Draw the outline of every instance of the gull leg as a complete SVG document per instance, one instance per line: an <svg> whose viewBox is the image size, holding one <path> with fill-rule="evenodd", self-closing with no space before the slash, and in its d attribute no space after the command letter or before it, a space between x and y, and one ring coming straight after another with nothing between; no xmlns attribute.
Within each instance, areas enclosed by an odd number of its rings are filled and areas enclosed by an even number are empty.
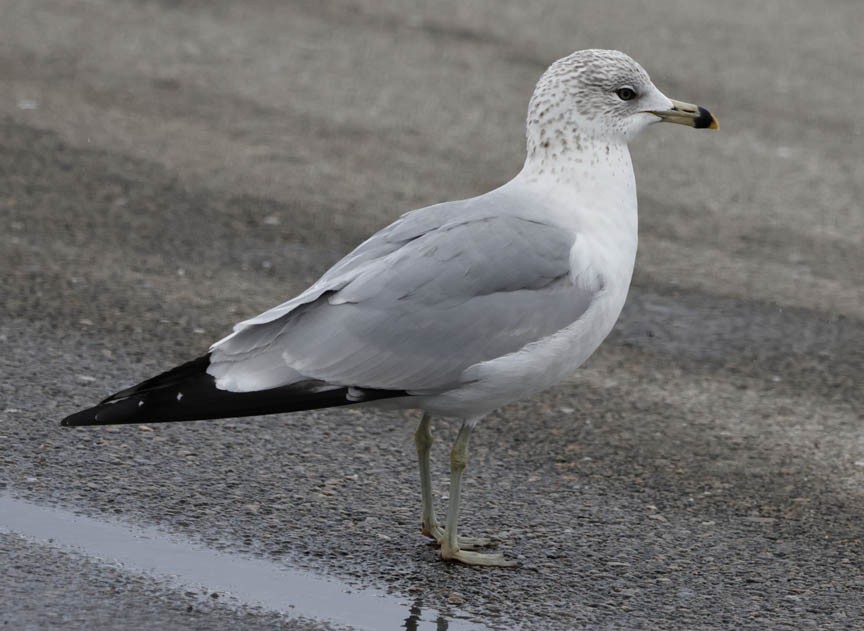
<svg viewBox="0 0 864 631"><path fill-rule="evenodd" d="M456 440L451 451L451 477L449 503L444 538L440 541L441 547L439 554L442 559L459 561L466 564L506 567L515 566L515 562L506 560L501 553L482 553L466 551L460 544L462 543L457 533L458 518L461 495L462 476L468 463L468 451L471 432L476 421L469 420L463 423Z"/></svg>
<svg viewBox="0 0 864 631"><path fill-rule="evenodd" d="M431 417L428 413L424 413L414 436L416 449L418 454L422 501L421 530L422 534L441 543L445 537L444 530L439 524L435 516L432 493L430 462L430 451L433 440L430 427ZM485 546L492 545L492 541L485 538L459 537L460 548L470 550Z"/></svg>
<svg viewBox="0 0 864 631"><path fill-rule="evenodd" d="M421 532L426 536L440 541L443 535L443 531L438 524L435 515L432 495L430 461L430 451L433 440L430 427L431 416L424 412L422 418L414 436L419 462L422 504L421 527Z"/></svg>

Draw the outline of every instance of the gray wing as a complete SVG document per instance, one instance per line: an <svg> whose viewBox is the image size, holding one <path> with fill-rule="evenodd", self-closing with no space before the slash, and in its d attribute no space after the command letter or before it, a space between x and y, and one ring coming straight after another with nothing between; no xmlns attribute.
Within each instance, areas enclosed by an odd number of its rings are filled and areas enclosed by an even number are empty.
<svg viewBox="0 0 864 631"><path fill-rule="evenodd" d="M513 215L486 216L437 211L412 222L396 222L359 247L299 297L241 325L235 333L212 347L210 372L222 388L238 391L257 390L311 378L333 384L385 389L424 390L444 389L457 383L466 367L512 353L573 323L586 310L596 292L576 286L571 280L570 253L575 236L555 226Z"/></svg>

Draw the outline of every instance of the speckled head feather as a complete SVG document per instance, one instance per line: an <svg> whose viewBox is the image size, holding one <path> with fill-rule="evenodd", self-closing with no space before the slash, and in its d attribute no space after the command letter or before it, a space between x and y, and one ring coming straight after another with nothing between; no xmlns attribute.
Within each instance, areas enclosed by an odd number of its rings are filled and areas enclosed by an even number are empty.
<svg viewBox="0 0 864 631"><path fill-rule="evenodd" d="M658 119L645 111L652 109L668 109L672 104L652 83L646 71L630 57L620 51L590 49L576 52L553 63L540 78L530 102L527 121L529 155L538 148L548 148L551 144L576 146L587 137L608 142L626 142L643 128Z"/></svg>

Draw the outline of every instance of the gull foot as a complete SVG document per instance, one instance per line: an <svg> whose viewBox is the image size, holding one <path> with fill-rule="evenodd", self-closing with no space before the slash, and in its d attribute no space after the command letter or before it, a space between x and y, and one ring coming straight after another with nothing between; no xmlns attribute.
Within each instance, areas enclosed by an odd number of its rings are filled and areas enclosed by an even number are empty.
<svg viewBox="0 0 864 631"><path fill-rule="evenodd" d="M457 549L453 550L449 549L446 545L442 545L439 555L442 560L451 561L457 561L469 565L473 565L499 567L515 567L519 564L514 561L506 559L502 553L481 553Z"/></svg>
<svg viewBox="0 0 864 631"><path fill-rule="evenodd" d="M459 548L465 550L476 550L480 548L497 546L498 542L490 538L482 537L468 537L458 536L458 542ZM421 530L422 534L436 541L438 545L442 545L445 537L445 533L443 528L436 524L432 528L422 527Z"/></svg>

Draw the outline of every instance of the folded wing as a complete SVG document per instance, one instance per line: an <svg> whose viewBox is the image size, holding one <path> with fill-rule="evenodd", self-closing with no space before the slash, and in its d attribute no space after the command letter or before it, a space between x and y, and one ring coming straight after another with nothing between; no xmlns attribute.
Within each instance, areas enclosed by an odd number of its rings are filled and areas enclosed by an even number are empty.
<svg viewBox="0 0 864 631"><path fill-rule="evenodd" d="M212 347L208 372L216 378L217 387L236 392L255 391L313 379L327 384L379 389L428 392L454 387L469 366L514 352L571 324L585 312L595 293L573 282L569 258L576 236L558 227L512 213L476 215L454 203L452 209L435 208L435 222L420 212L405 217L360 246L301 296L238 326L236 332Z"/></svg>

